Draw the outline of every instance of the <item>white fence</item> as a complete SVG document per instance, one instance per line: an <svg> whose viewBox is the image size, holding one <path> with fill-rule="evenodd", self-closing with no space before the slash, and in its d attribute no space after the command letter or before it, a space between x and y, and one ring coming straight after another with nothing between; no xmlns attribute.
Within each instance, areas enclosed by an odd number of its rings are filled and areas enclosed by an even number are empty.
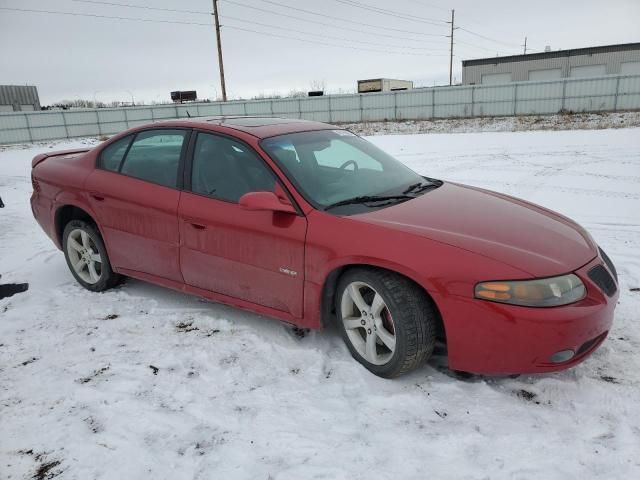
<svg viewBox="0 0 640 480"><path fill-rule="evenodd" d="M137 125L168 119L221 115L249 115L297 118L333 123L396 120L420 120L424 119L549 114L565 111L578 112L590 112L640 109L640 74L533 82L522 82L505 84L423 88L408 91L302 98L204 103L87 110L0 113L0 144L18 143L77 137L111 135Z"/></svg>

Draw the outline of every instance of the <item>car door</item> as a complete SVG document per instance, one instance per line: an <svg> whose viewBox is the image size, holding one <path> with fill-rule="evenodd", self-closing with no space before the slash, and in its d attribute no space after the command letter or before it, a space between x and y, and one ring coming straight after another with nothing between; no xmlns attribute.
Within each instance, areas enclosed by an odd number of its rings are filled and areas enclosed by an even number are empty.
<svg viewBox="0 0 640 480"><path fill-rule="evenodd" d="M178 212L182 242L180 253L181 270L186 284L288 313L297 318L302 317L304 272L304 246L307 224L304 215L278 212L245 210L238 203L241 196L252 191L273 191L285 202L290 201L285 191L268 165L251 147L233 138L221 135L200 132L192 139L191 158L185 177L185 190L181 197Z"/></svg>
<svg viewBox="0 0 640 480"><path fill-rule="evenodd" d="M157 128L142 131L113 143L101 152L95 169L86 180L85 187L89 194L89 200L102 230L112 265L116 268L139 272L175 281L182 282L179 264L179 230L177 214L182 178L182 161L190 133L188 129Z"/></svg>

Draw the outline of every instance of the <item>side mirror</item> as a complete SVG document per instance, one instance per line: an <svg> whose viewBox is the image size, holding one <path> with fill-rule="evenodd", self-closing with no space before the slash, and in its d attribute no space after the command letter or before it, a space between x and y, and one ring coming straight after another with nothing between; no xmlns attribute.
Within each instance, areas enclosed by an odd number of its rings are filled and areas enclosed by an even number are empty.
<svg viewBox="0 0 640 480"><path fill-rule="evenodd" d="M253 211L266 211L290 213L296 213L295 208L289 203L284 203L278 198L276 194L272 192L263 191L261 192L251 192L244 195L240 198L239 203L242 208Z"/></svg>

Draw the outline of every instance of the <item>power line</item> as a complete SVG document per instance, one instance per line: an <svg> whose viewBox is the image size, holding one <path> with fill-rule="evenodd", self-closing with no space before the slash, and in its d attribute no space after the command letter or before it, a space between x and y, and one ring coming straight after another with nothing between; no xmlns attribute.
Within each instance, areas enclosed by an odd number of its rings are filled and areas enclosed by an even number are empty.
<svg viewBox="0 0 640 480"><path fill-rule="evenodd" d="M212 12L206 11L199 11L176 9L165 8L157 7L152 7L139 5L127 4L120 3L94 0L70 0L74 2L90 4L101 5L124 7L129 8L149 10L156 11L161 11L179 13L199 14L210 15L212 14Z"/></svg>
<svg viewBox="0 0 640 480"><path fill-rule="evenodd" d="M75 16L85 17L100 18L113 19L131 21L135 21L151 23L177 24L186 25L193 25L210 27L212 23L204 23L180 21L166 20L147 19L135 17L128 17L104 15L84 13L43 10L29 9L5 7L0 7L0 10L35 13L42 13L58 15Z"/></svg>
<svg viewBox="0 0 640 480"><path fill-rule="evenodd" d="M484 47L479 45L463 41L462 40L456 39L455 44L459 44L478 49L488 51L495 53L500 53L498 50L491 48Z"/></svg>
<svg viewBox="0 0 640 480"><path fill-rule="evenodd" d="M190 10L155 7L97 0L70 0L77 3L112 6L146 10L206 15L211 15L212 12L197 10ZM377 7L364 5L354 0L334 0L340 3L347 4L366 9L379 11L379 13L385 12L392 13L396 17L395 12ZM338 28L329 24L314 21L270 11L265 9L259 9L264 12L285 16L295 19L319 24L320 25ZM495 39L461 28L466 32L494 42L510 46L516 45ZM443 10L447 9L424 3L418 0L406 0L413 3ZM384 35L378 33L353 30L360 33L365 33L407 40L415 40L402 37L396 37ZM413 17L412 20L429 21L436 21L438 20L419 17ZM251 6L238 4L234 2L227 2L246 7L253 8ZM279 3L266 1L269 3L280 5ZM424 34L421 32L415 32L415 34ZM483 48L488 51L492 51L492 49ZM532 50L529 46L526 50ZM412 49L411 47L402 47L405 48ZM358 43L365 43L351 40ZM419 49L415 46L413 49ZM472 46L471 43L466 45ZM254 7L257 11L258 8Z"/></svg>
<svg viewBox="0 0 640 480"><path fill-rule="evenodd" d="M236 2L232 0L220 0L220 1L242 7L282 17L319 25L339 30L344 31L344 27L336 26L336 25L319 21L282 13ZM360 33L380 37L419 42L423 42L422 39L407 38L402 36L392 35L376 32L371 32L364 30L349 27L349 31L353 33ZM417 32L413 32L401 30L397 30L401 32L431 36L444 37L444 35L434 34L428 34ZM385 27L380 27L372 25L356 23L358 24L380 29L380 28L385 29ZM396 31L395 29L390 28L386 30Z"/></svg>
<svg viewBox="0 0 640 480"><path fill-rule="evenodd" d="M499 29L492 26L491 30L494 34L498 33L506 37L514 37L518 38L521 34L520 33L516 33L512 31L507 31L501 28ZM464 23L467 24L474 25L478 27L483 28L487 27L486 23L482 23L478 21L469 20L465 20ZM517 46L514 44L510 44L510 46Z"/></svg>
<svg viewBox="0 0 640 480"><path fill-rule="evenodd" d="M354 0L333 0L339 3L352 6L369 11L380 14L405 20L428 24L438 26L443 26L444 21L428 18L411 16L378 7L363 4Z"/></svg>
<svg viewBox="0 0 640 480"><path fill-rule="evenodd" d="M213 13L208 11L176 9L129 4L115 2L96 0L70 0L77 3L112 6L157 11L206 15L210 15ZM347 4L360 8L376 11L380 13L386 12L398 16L407 17L406 15L377 7L362 4L354 0L334 0L340 3ZM289 17L298 20L305 21L335 28L339 28L332 25L292 16L230 1L229 3L277 15ZM510 46L515 46L515 44L508 43L464 29L466 32L488 40ZM418 0L404 0L415 4L448 11L448 9ZM403 37L395 37L378 33L354 30L355 32L401 39L406 40L415 40ZM413 17L409 20L433 21L440 26L439 20L419 17ZM274 2L263 0L258 0L284 7L288 6ZM427 35L422 32L416 32L404 31L408 33ZM317 13L298 9L315 15L323 15ZM385 27L370 25L376 28L387 28ZM338 18L324 15L328 18L338 19ZM150 19L142 19L142 21L150 21ZM527 51L532 50L531 47L527 47ZM437 34L431 34L434 36L442 36ZM395 31L400 31L396 29L389 29Z"/></svg>
<svg viewBox="0 0 640 480"><path fill-rule="evenodd" d="M325 34L316 34L300 30L292 29L287 26L287 32L293 32L305 35L315 36L338 41L345 41L353 43L358 43L373 46L378 46L390 48L396 48L408 50L425 51L442 51L440 50L435 50L419 47L414 47L399 45L392 45L381 43L369 42L356 40L344 37L328 36ZM279 30L283 30L281 26L251 21L236 17L226 15L222 15L221 18L269 28L274 28Z"/></svg>
<svg viewBox="0 0 640 480"><path fill-rule="evenodd" d="M513 44L499 40L486 36L470 30L466 29L462 27L459 27L460 29L461 30L478 37L497 43L512 47L520 47L520 45Z"/></svg>
<svg viewBox="0 0 640 480"><path fill-rule="evenodd" d="M279 6L288 10L293 10L321 17L339 21L373 28L412 34L418 35L442 37L442 34L427 33L387 27L349 20L340 17L323 14L304 9L299 8L277 2L270 0L258 0L264 3ZM230 0L220 0L222 1L233 4L247 7L257 9L256 7L252 7ZM269 13L276 13L271 11L265 10Z"/></svg>
<svg viewBox="0 0 640 480"><path fill-rule="evenodd" d="M27 9L7 7L0 7L0 10L31 13L37 13L72 16L121 20L146 22L153 23L162 23L188 25L204 26L211 27L212 23L204 23L180 21L148 19L136 17L130 17L106 15L48 10ZM419 53L403 52L355 47L348 45L340 45L295 37L253 30L229 25L223 27L225 28L248 32L260 35L278 38L292 39L294 40L340 48L361 50L396 55L431 56L442 56Z"/></svg>
<svg viewBox="0 0 640 480"><path fill-rule="evenodd" d="M271 37L287 39L328 46L345 49L366 51L396 55L426 56L446 56L445 54L439 55L441 54L434 55L428 54L428 55L416 53L406 52L387 51L383 50L334 44L323 42L284 35L264 32L227 25L222 28L237 30Z"/></svg>
<svg viewBox="0 0 640 480"><path fill-rule="evenodd" d="M179 13L197 14L208 15L212 15L212 12L191 10L175 9L137 5L114 2L94 0L70 0L78 3L82 3L99 5L114 6L129 8ZM270 12L275 14L284 16L299 20L310 22L343 30L342 28L322 22L318 22L288 15L280 14L276 12ZM354 30L354 32L365 33L372 35L382 36L406 40L417 41L417 42L422 40L412 39L402 37L396 37L372 32L368 32L361 30ZM420 49L416 47L403 47L401 48L416 49ZM251 23L251 22L241 19L236 18L236 20ZM349 39L344 39L359 43L365 43ZM269 12L268 10L259 9L262 11ZM246 5L240 5L242 6L252 8ZM386 46L381 44L377 44L381 46ZM227 18L233 18L228 16L227 16Z"/></svg>
<svg viewBox="0 0 640 480"><path fill-rule="evenodd" d="M424 2L420 0L405 0L405 1L420 5L427 6L432 8L446 11L450 11L449 9L428 3ZM510 47L515 47L518 45L511 43L505 42L482 35L467 31L467 33L471 33L491 41L499 43L506 45ZM504 35L509 36L514 36L513 32L507 32L503 30L497 30L492 27L492 31L496 31ZM478 22L470 21L465 19L464 23L469 23L473 25L486 26ZM470 46L476 46L475 44L467 43L463 42L459 40L456 40L455 44L460 43ZM532 51L537 49L533 48L527 42L527 51ZM495 52L495 49L491 49L477 46L477 48ZM519 47L523 47L523 45L519 45Z"/></svg>

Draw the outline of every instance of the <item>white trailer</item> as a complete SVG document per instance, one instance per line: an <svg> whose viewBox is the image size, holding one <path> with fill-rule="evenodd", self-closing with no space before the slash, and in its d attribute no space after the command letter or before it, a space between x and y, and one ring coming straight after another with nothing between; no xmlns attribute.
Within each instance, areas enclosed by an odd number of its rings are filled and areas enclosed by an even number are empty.
<svg viewBox="0 0 640 480"><path fill-rule="evenodd" d="M411 81L383 78L378 79L358 80L358 93L385 92L393 91L412 90L413 88L413 82Z"/></svg>

